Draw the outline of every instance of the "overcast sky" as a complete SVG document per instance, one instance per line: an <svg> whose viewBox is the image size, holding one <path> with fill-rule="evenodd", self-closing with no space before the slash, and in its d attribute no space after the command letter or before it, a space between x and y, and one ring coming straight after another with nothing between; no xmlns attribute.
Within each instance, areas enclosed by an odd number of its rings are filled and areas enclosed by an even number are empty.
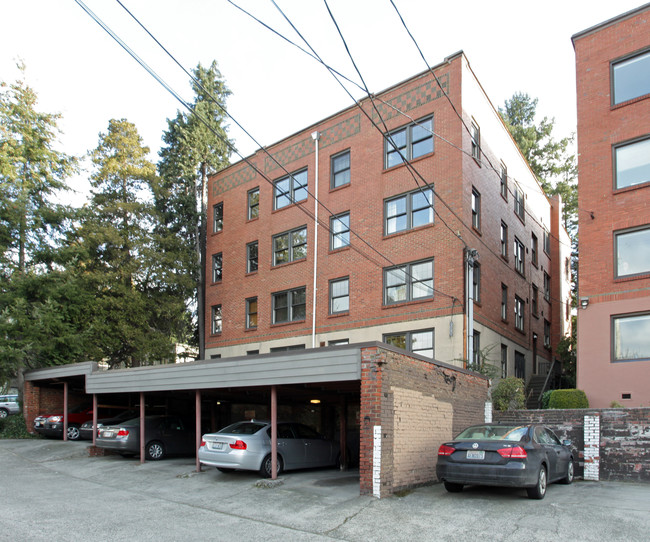
<svg viewBox="0 0 650 542"><path fill-rule="evenodd" d="M3 0L0 39L0 80L7 82L17 79L16 59L21 58L27 65L27 81L39 95L39 110L62 113L60 149L78 156L97 145L99 133L106 130L110 118L126 118L136 125L155 162L166 122L181 106L72 0ZM639 0L614 2L602 0L548 0L540 2L510 0L447 2L428 0L393 0L431 66L462 49L495 108L519 90L539 99L538 114L556 118L556 137L576 131L575 58L570 36L643 4ZM187 69L216 60L231 92L227 111L263 145L269 145L353 103L324 67L248 17L226 0L121 0L124 4ZM378 92L427 68L405 30L389 0L327 0L358 67L371 92ZM115 0L85 0L85 4L186 100L193 99L188 78L136 24ZM274 0L326 63L350 78L359 81L323 0ZM270 0L232 0L296 43L301 41ZM230 134L243 156L256 151L256 145L232 125ZM352 95L361 99L362 93L357 89Z"/></svg>

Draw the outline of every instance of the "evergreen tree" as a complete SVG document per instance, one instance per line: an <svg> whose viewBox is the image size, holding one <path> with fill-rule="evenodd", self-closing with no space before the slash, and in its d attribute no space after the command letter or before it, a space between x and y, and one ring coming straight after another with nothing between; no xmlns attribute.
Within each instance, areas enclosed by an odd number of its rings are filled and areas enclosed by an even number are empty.
<svg viewBox="0 0 650 542"><path fill-rule="evenodd" d="M184 293L188 307L196 307L196 338L199 348L199 359L204 358L205 332L205 286L207 214L208 176L229 164L229 142L224 121L225 102L230 93L218 68L217 63L213 61L209 68L198 65L193 74L192 86L195 96L193 103L193 113L178 112L175 118L168 121L168 128L163 137L165 146L161 149L159 167L160 179L154 190L156 207L163 217L163 227L174 236L167 238L165 249L169 258L178 263L187 275L177 277L178 291Z"/></svg>

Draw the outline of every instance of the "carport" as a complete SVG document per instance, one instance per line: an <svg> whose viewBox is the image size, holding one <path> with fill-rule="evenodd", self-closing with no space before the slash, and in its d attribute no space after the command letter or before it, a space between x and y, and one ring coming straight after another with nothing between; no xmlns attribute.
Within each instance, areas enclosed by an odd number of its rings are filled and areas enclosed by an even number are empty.
<svg viewBox="0 0 650 542"><path fill-rule="evenodd" d="M359 468L361 493L383 497L401 489L435 481L435 464L438 445L466 425L484 421L488 382L485 377L444 363L434 361L379 342L192 362L184 364L162 365L116 370L100 370L96 364L82 364L31 371L25 374L26 417L29 424L43 404L28 405L28 399L36 397L35 388L63 390L64 402L67 406L66 388L74 381L85 380L85 393L93 397L95 423L99 399L106 404L106 397L126 397L139 405L141 421L145 415L147 398L182 399L193 404L197 451L202 433L202 420L214 429L223 422L215 405L236 401L261 405L260 412L249 410L235 411L241 418L266 418L272 421L273 460L277 460L275 423L278 417L278 405L304 404L320 399L320 408L330 409L321 417L337 430L343 454L348 447L348 405L359 405L355 421L359 428ZM144 460L144 431L141 431L141 461Z"/></svg>

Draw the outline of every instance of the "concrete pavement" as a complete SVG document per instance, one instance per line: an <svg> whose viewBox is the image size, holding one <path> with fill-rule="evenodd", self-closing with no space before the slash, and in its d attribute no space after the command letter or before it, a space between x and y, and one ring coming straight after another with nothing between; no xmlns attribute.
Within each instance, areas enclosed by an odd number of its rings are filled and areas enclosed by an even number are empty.
<svg viewBox="0 0 650 542"><path fill-rule="evenodd" d="M650 530L650 485L576 481L572 486L550 485L544 501L528 500L524 490L493 488L467 488L460 494L448 494L440 484L421 488L383 500L359 495L358 471L315 470L282 474L283 485L270 489L257 487L258 475L248 472L224 474L212 469L196 474L192 457L140 464L138 459L126 459L118 456L87 457L87 443L46 440L0 440L0 540L13 542L43 540L69 541L266 540L338 540L361 541L430 540L436 541L483 540L579 541L604 540L646 541Z"/></svg>

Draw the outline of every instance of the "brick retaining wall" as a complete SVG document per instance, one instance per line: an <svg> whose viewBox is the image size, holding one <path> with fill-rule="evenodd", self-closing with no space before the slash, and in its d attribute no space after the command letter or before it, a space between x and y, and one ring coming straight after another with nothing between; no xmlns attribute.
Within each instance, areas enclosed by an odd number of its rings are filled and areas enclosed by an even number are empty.
<svg viewBox="0 0 650 542"><path fill-rule="evenodd" d="M495 422L512 423L544 423L553 429L561 439L570 439L579 461L576 470L576 476L590 479L645 482L650 482L650 408L616 408L610 409L538 410L494 411L493 416ZM598 431L598 451L585 445L585 418L591 424L594 418L598 419L597 429L590 429ZM590 427L586 427L589 434Z"/></svg>

